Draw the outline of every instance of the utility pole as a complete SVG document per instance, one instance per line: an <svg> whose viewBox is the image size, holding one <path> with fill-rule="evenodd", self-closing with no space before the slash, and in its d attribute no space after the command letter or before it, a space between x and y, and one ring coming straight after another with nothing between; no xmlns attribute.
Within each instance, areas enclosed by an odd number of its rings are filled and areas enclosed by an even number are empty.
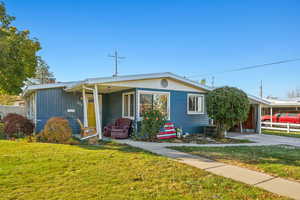
<svg viewBox="0 0 300 200"><path fill-rule="evenodd" d="M108 57L111 57L115 59L115 74L112 76L116 77L118 74L118 61L121 59L125 59L125 57L122 57L118 56L118 52L116 51L115 50L114 55L108 55Z"/></svg>
<svg viewBox="0 0 300 200"><path fill-rule="evenodd" d="M260 97L263 98L263 81L261 79L260 88Z"/></svg>

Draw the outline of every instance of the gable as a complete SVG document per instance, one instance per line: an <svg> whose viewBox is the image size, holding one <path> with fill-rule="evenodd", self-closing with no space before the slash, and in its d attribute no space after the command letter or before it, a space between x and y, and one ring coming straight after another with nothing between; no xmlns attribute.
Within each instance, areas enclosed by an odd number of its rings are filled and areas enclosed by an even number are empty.
<svg viewBox="0 0 300 200"><path fill-rule="evenodd" d="M169 78L156 78L154 79L146 79L140 80L124 81L114 82L102 84L100 85L105 85L122 87L137 88L157 89L166 90L188 91L193 92L199 92L206 93L206 91L202 89L188 84L180 81Z"/></svg>

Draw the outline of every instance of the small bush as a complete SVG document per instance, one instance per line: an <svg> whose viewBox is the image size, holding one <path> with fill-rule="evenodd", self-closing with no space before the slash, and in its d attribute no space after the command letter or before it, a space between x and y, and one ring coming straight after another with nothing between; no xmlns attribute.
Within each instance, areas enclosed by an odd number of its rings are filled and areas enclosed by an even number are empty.
<svg viewBox="0 0 300 200"><path fill-rule="evenodd" d="M21 138L27 136L31 137L33 133L35 127L32 121L21 115L15 114L9 114L3 119L4 125L4 133L7 138Z"/></svg>
<svg viewBox="0 0 300 200"><path fill-rule="evenodd" d="M2 121L4 122L2 123L5 123L15 118L19 118L20 116L23 117L21 115L13 113L10 113L8 114L4 117Z"/></svg>
<svg viewBox="0 0 300 200"><path fill-rule="evenodd" d="M155 140L160 129L163 125L165 122L165 117L160 111L156 110L149 110L144 113L143 119L141 123L141 130L142 136L143 138L148 140L153 141Z"/></svg>
<svg viewBox="0 0 300 200"><path fill-rule="evenodd" d="M72 135L72 130L69 125L69 121L63 118L59 117L53 117L48 120L43 130L38 134L37 139L38 141L43 142L55 143L66 144L71 141Z"/></svg>

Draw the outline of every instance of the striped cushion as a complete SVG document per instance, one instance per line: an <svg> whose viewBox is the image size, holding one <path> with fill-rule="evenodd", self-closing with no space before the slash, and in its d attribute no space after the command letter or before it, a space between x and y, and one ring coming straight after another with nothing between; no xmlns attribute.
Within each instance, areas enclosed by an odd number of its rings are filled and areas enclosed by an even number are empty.
<svg viewBox="0 0 300 200"><path fill-rule="evenodd" d="M158 135L157 136L158 139L165 139L176 138L177 136L176 129L175 131L174 123L168 122L169 123L165 123L163 127L160 131Z"/></svg>

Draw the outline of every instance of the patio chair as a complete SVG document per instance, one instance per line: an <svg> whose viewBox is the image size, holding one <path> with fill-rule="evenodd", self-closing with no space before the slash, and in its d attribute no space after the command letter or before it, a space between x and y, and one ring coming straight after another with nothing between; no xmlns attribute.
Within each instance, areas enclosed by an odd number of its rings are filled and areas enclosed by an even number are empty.
<svg viewBox="0 0 300 200"><path fill-rule="evenodd" d="M111 137L115 139L125 139L129 137L130 130L131 126L131 120L126 118L118 118L113 125L109 125L104 128L104 135L108 137Z"/></svg>
<svg viewBox="0 0 300 200"><path fill-rule="evenodd" d="M84 126L81 121L80 119L77 119L78 124L80 125L81 133L81 137L84 137L96 134L97 132L96 128L94 127L84 127Z"/></svg>

